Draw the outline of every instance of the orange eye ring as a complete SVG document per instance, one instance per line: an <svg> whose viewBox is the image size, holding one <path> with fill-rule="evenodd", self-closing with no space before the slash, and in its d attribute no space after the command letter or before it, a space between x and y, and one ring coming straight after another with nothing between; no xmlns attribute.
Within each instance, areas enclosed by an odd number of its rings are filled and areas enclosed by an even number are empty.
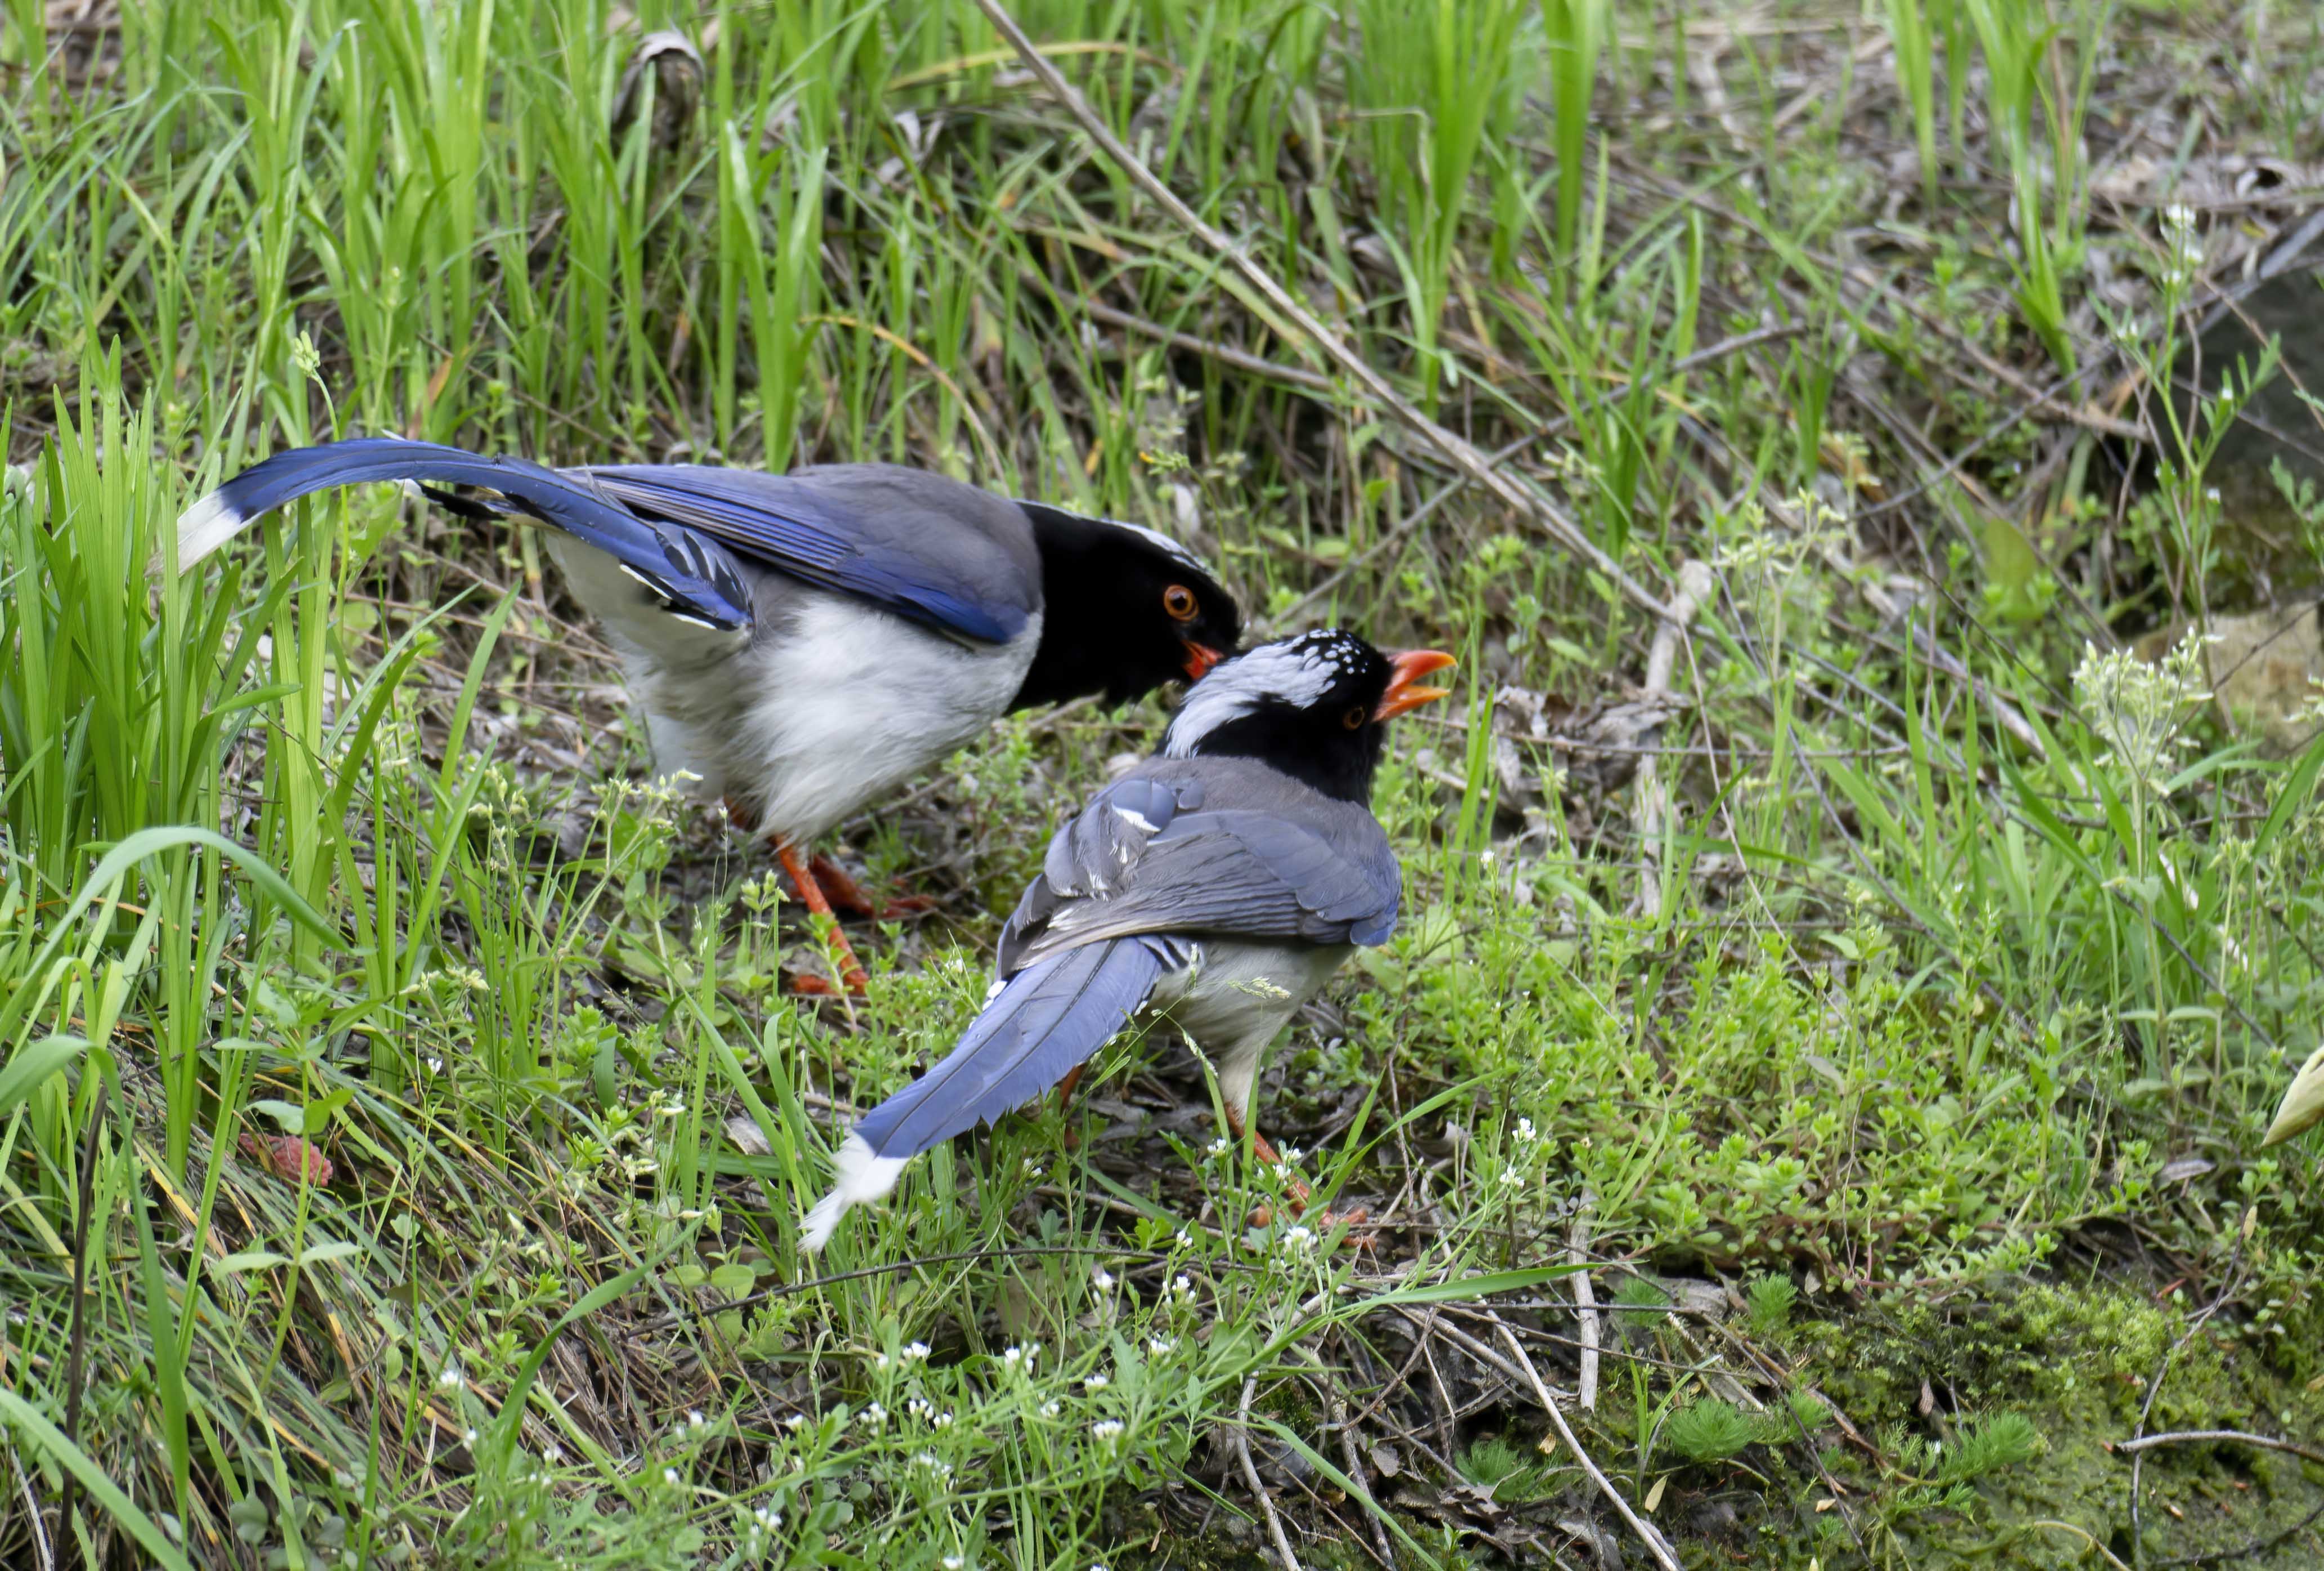
<svg viewBox="0 0 2324 1571"><path fill-rule="evenodd" d="M1173 584L1165 590L1163 597L1164 607L1167 615L1176 621L1185 622L1193 620L1199 609L1196 596L1186 586Z"/></svg>
<svg viewBox="0 0 2324 1571"><path fill-rule="evenodd" d="M1370 711L1363 705L1356 705L1348 709L1343 716L1342 723L1345 728L1351 731L1360 729L1370 717Z"/></svg>

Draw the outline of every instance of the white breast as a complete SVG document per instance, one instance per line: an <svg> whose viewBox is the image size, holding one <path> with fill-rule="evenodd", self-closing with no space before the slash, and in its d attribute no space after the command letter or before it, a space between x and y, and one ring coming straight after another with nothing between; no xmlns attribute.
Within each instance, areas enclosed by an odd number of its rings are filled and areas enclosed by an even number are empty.
<svg viewBox="0 0 2324 1571"><path fill-rule="evenodd" d="M779 623L750 634L723 633L682 623L660 609L603 553L551 532L551 550L576 595L598 619L622 657L632 697L645 713L659 771L694 775L688 790L706 801L733 796L754 809L761 829L803 844L980 735L1019 692L1038 643L1042 620L1038 611L1016 638L1002 645L962 643L852 598L788 582Z"/></svg>

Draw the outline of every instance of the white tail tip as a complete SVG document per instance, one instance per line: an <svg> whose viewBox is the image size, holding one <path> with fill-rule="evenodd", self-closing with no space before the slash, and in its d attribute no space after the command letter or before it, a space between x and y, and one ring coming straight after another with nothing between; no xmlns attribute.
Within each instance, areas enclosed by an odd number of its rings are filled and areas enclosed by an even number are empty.
<svg viewBox="0 0 2324 1571"><path fill-rule="evenodd" d="M884 1197L894 1189L908 1159L879 1157L860 1135L851 1134L835 1157L834 1187L810 1209L803 1224L802 1243L807 1252L817 1252L826 1244L845 1213L854 1206Z"/></svg>
<svg viewBox="0 0 2324 1571"><path fill-rule="evenodd" d="M178 521L179 566L181 571L189 568L230 540L250 520L228 501L223 488L208 494L185 511Z"/></svg>

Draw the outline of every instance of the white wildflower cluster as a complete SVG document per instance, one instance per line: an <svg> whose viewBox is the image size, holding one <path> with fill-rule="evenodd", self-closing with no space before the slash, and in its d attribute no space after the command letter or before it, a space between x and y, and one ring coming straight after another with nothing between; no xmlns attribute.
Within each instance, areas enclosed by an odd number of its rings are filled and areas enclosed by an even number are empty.
<svg viewBox="0 0 2324 1571"><path fill-rule="evenodd" d="M1105 1390L1111 1383L1111 1377L1103 1372L1096 1372L1085 1377L1083 1382L1086 1391L1093 1393Z"/></svg>
<svg viewBox="0 0 2324 1571"><path fill-rule="evenodd" d="M1109 1419L1097 1421L1091 1426L1091 1434L1100 1444L1110 1446L1118 1441L1125 1430L1125 1425L1121 1421Z"/></svg>
<svg viewBox="0 0 2324 1571"><path fill-rule="evenodd" d="M922 1451L916 1454L912 1459L914 1465L928 1473L935 1482L941 1483L950 1480L954 1471L953 1465L943 1460L931 1452Z"/></svg>
<svg viewBox="0 0 2324 1571"><path fill-rule="evenodd" d="M1206 1159L1214 1160L1223 1157L1232 1149L1232 1141L1223 1134L1214 1138L1206 1148L1205 1153Z"/></svg>
<svg viewBox="0 0 2324 1571"><path fill-rule="evenodd" d="M883 1426L889 1415L880 1403L874 1401L868 1404L857 1413L855 1420L858 1424L870 1428L876 1429Z"/></svg>
<svg viewBox="0 0 2324 1571"><path fill-rule="evenodd" d="M1281 1243L1289 1250L1297 1253L1304 1253L1314 1247L1315 1236L1312 1229L1302 1224L1296 1224L1285 1231L1281 1236Z"/></svg>
<svg viewBox="0 0 2324 1571"><path fill-rule="evenodd" d="M2151 665L2126 650L2101 652L2089 643L2072 678L2078 705L2123 766L2150 789L2160 789L2173 753L2181 744L2181 729L2189 709L2211 697L2204 687L2203 639L2191 631L2157 663Z"/></svg>
<svg viewBox="0 0 2324 1571"><path fill-rule="evenodd" d="M466 1390L467 1382L461 1367L456 1360L445 1364L439 1373L436 1382L438 1389L449 1392L456 1392Z"/></svg>
<svg viewBox="0 0 2324 1571"><path fill-rule="evenodd" d="M1164 1357L1175 1353L1176 1346L1175 1339L1157 1335L1148 1340L1146 1347L1150 1356Z"/></svg>
<svg viewBox="0 0 2324 1571"><path fill-rule="evenodd" d="M1195 1293L1191 1278L1185 1273L1182 1272L1176 1275L1165 1289L1164 1297L1166 1301L1184 1305L1191 1303Z"/></svg>

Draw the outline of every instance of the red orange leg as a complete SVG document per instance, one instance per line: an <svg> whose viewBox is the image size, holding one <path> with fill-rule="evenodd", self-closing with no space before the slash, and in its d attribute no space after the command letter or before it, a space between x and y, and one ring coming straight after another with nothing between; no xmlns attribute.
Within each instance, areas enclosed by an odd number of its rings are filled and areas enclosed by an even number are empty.
<svg viewBox="0 0 2324 1571"><path fill-rule="evenodd" d="M1230 1132L1239 1142L1248 1134L1255 1159L1271 1167L1283 1167L1286 1203L1294 1217L1305 1218L1313 1192L1296 1174L1290 1171L1271 1142L1262 1133L1249 1126L1243 1114L1230 1104L1224 1110ZM1320 1212L1314 1221L1325 1231L1342 1219L1354 1227L1368 1220L1368 1211L1360 1208L1345 1214ZM1264 1227L1273 1220L1269 1208L1262 1206L1254 1211L1250 1224ZM1351 1241L1360 1244L1369 1241L1352 1237Z"/></svg>
<svg viewBox="0 0 2324 1571"><path fill-rule="evenodd" d="M807 860L788 842L778 841L775 847L779 862L793 881L808 912L825 922L839 961L842 980L847 991L861 996L868 992L868 980ZM816 993L829 991L828 984L813 985L818 979L801 976L795 984L798 993Z"/></svg>
<svg viewBox="0 0 2324 1571"><path fill-rule="evenodd" d="M1086 1063L1074 1066L1057 1084L1056 1090L1058 1111L1062 1116L1068 1112L1073 1095L1087 1067ZM1076 1131L1069 1127L1065 1132L1065 1143L1067 1150L1078 1150L1081 1139Z"/></svg>

